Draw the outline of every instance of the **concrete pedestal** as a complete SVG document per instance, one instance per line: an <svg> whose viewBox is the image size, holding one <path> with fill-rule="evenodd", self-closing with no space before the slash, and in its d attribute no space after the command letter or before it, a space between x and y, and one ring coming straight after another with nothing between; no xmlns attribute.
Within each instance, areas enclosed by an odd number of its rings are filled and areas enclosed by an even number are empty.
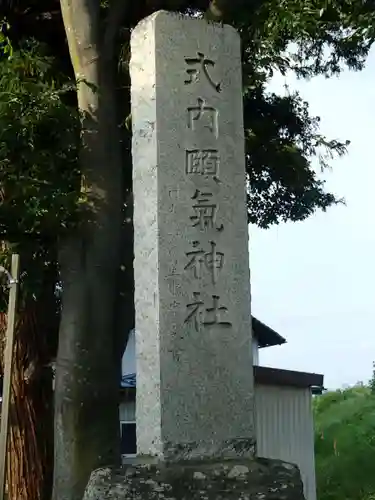
<svg viewBox="0 0 375 500"><path fill-rule="evenodd" d="M303 487L299 471L296 466L276 460L261 459L251 460L231 460L219 462L196 462L165 464L167 463L138 463L120 468L114 468L100 469L93 472L85 493L84 500L154 500L158 499L171 500L304 500Z"/></svg>

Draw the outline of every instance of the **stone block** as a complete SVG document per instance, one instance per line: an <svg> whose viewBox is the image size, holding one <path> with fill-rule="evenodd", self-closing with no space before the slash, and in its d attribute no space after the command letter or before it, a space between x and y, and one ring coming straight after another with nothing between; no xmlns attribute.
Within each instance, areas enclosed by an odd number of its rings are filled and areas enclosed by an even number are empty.
<svg viewBox="0 0 375 500"><path fill-rule="evenodd" d="M237 460L217 462L191 462L183 464L136 464L118 469L101 469L94 472L91 477L85 493L84 500L154 500L158 499L169 500L304 500L303 487L299 471L295 465L275 460L263 459Z"/></svg>

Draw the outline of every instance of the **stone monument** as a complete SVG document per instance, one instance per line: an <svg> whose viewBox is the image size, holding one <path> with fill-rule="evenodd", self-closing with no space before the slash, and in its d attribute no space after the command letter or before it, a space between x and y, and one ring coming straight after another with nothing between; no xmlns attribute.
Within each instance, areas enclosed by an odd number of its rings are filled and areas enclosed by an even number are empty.
<svg viewBox="0 0 375 500"><path fill-rule="evenodd" d="M138 25L133 34L131 65L134 175L133 179L134 201L136 341L137 371L137 438L139 454L169 459L225 457L254 455L253 404L253 378L251 345L250 287L246 201L240 45L238 34L229 26L219 26L163 12L159 12Z"/></svg>
<svg viewBox="0 0 375 500"><path fill-rule="evenodd" d="M131 60L135 258L136 353L137 359L137 462L122 470L106 469L93 473L86 492L86 500L109 498L143 499L154 498L196 499L304 498L297 468L289 464L255 459L255 445L249 267L240 39L236 31L231 27L161 11L143 20L132 32Z"/></svg>

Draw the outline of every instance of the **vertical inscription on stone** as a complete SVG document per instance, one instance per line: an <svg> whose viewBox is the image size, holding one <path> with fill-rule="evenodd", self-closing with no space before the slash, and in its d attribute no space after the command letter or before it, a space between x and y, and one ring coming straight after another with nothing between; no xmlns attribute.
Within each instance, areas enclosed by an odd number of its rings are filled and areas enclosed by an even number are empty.
<svg viewBox="0 0 375 500"><path fill-rule="evenodd" d="M187 109L188 123L188 128L195 132L200 132L199 125L201 128L201 130L208 129L217 140L219 136L219 111L214 107L207 104L204 98L198 97L196 105L189 106Z"/></svg>
<svg viewBox="0 0 375 500"><path fill-rule="evenodd" d="M167 459L228 458L240 454L251 456L254 451L252 361L248 239L245 186L241 65L239 35L230 27L159 11L142 22L132 32L130 73L132 93L135 279L137 377L137 440L139 453Z"/></svg>
<svg viewBox="0 0 375 500"><path fill-rule="evenodd" d="M232 326L231 321L225 321L224 317L228 310L225 306L220 305L220 296L212 295L211 305L207 307L201 298L200 292L193 292L193 301L187 305L190 311L184 323L192 322L196 330L199 332L202 326L211 326L216 325L228 327Z"/></svg>
<svg viewBox="0 0 375 500"><path fill-rule="evenodd" d="M210 240L210 250L206 251L202 248L199 241L195 241L192 243L193 249L185 254L189 260L184 269L187 270L192 270L193 276L197 279L201 279L203 271L205 268L208 272L212 281L212 284L216 284L218 276L218 272L223 268L224 262L224 253L217 251L215 242Z"/></svg>
<svg viewBox="0 0 375 500"><path fill-rule="evenodd" d="M203 120L203 126L209 129L213 136L211 143L200 149L186 149L186 156L185 169L187 177L194 183L199 176L206 181L207 193L202 193L197 189L193 197L198 202L193 207L197 214L190 217L194 228L201 231L205 231L206 240L202 244L197 240L192 243L194 249L185 253L188 261L183 270L192 271L193 278L203 281L208 274L209 283L213 285L211 298L213 306L206 306L205 299L201 297L201 292L198 288L193 290L193 295L197 300L193 302L187 303L187 311L184 323L192 323L197 331L202 327L216 326L231 326L231 322L220 320L220 313L225 311L228 317L228 308L224 305L219 305L220 298L215 289L219 276L219 272L223 269L225 263L224 253L217 250L217 243L212 240L207 240L207 236L215 229L224 235L224 226L215 227L215 222L218 205L207 204L208 199L212 196L210 183L214 181L220 185L219 175L220 155L217 142L219 138L219 109L207 104L208 99L197 95L197 106L188 106L188 127L192 132L199 133L198 123ZM202 73L216 92L221 92L221 85L214 82L208 71L208 67L215 67L215 60L205 57L203 52L197 51L197 58L185 58L189 80L185 80L185 84L190 84L199 80ZM203 249L209 245L210 251Z"/></svg>
<svg viewBox="0 0 375 500"><path fill-rule="evenodd" d="M210 59L205 57L204 53L197 51L197 57L193 58L186 57L185 61L188 67L186 71L188 77L185 81L186 85L199 81L199 79L202 72L209 83L217 92L221 92L221 83L215 83L209 73L208 67L215 67L215 62Z"/></svg>
<svg viewBox="0 0 375 500"><path fill-rule="evenodd" d="M212 229L220 232L224 230L224 225L221 223L217 223L218 204L212 201L213 195L211 192L207 191L203 192L197 189L191 198L193 201L192 208L194 213L190 217L191 222L193 227L198 227L202 231Z"/></svg>
<svg viewBox="0 0 375 500"><path fill-rule="evenodd" d="M220 163L219 158L219 154L218 150L214 149L206 149L200 150L198 149L186 150L186 175L192 177L197 176L202 176L208 178L210 177L217 182L219 182L219 167Z"/></svg>

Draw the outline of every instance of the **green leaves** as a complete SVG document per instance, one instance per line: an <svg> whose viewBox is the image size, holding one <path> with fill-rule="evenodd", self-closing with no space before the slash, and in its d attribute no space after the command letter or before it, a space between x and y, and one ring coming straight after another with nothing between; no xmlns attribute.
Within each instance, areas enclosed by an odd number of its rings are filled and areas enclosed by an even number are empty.
<svg viewBox="0 0 375 500"><path fill-rule="evenodd" d="M7 33L8 33L10 27L8 22L4 19L0 21L0 60L3 58L9 58L11 57L13 53L13 49L9 38Z"/></svg>
<svg viewBox="0 0 375 500"><path fill-rule="evenodd" d="M40 239L47 238L55 240L60 232L75 222L79 194L80 180L77 162L78 131L78 117L73 108L67 106L64 101L69 92L74 90L73 86L62 83L52 77L51 59L43 55L42 47L34 43L23 47L0 66L0 233L9 241L17 242L24 239Z"/></svg>
<svg viewBox="0 0 375 500"><path fill-rule="evenodd" d="M370 388L359 384L353 388L331 392L314 399L315 427L316 470L319 500L372 500L375 495L375 477L373 473L373 464L375 457L375 397L371 392Z"/></svg>
<svg viewBox="0 0 375 500"><path fill-rule="evenodd" d="M332 205L343 201L327 191L320 172L330 166L332 159L346 153L347 142L324 137L320 132L318 117L311 116L307 105L296 92L282 97L267 91L267 83L278 70L284 75L291 70L303 79L323 74L328 77L339 72L345 67L360 71L364 64L375 35L375 10L370 0L235 0L220 0L217 4L224 13L225 20L232 23L241 32L243 53L244 97L247 172L249 184L248 208L250 221L263 227L289 220L302 220L319 210L325 210ZM21 133L24 153L21 170L25 168L26 159L34 164L46 164L43 169L33 166L22 178L25 182L35 177L34 170L38 172L38 190L34 179L32 197L34 204L29 204L31 216L26 226L31 227L31 220L38 225L32 231L55 231L59 222L48 213L48 196L55 203L64 199L60 228L68 227L75 218L79 174L75 162L77 130L69 124L77 119L74 112L75 101L56 79L56 67L63 71L65 80L71 69L58 3L17 1L17 9L9 7L6 13L12 25L12 37L17 48L22 39L31 35L49 46L50 56L35 57L38 51L35 46L31 59L24 53L18 66L14 60L7 68L16 75L7 77L7 92L21 88L32 97L17 101L23 110L37 108L36 116L27 113L16 126L12 117L20 111L16 103L6 105L7 112L2 117L10 120L13 137ZM128 132L130 122L128 62L129 56L129 32L145 16L158 9L179 10L190 15L202 14L208 9L209 0L140 0L129 6L126 21L118 34L119 48L117 68L121 74L118 83L119 109L124 110L124 116L118 116L124 132ZM46 140L41 140L41 128L49 129L61 125L62 135L43 134ZM107 13L107 2L101 2L103 18ZM49 91L59 99L51 104ZM131 175L127 172L126 186L131 186ZM44 126L35 127L35 119L39 122L43 118ZM30 124L33 128L26 140L26 129ZM39 97L39 89L43 82L43 92ZM24 195L28 191L32 188L24 186ZM67 182L67 169L72 175ZM68 217L68 206L73 215ZM41 200L36 199L43 192Z"/></svg>
<svg viewBox="0 0 375 500"><path fill-rule="evenodd" d="M282 221L300 221L311 215L317 210L325 210L335 204L343 202L341 198L327 191L320 173L330 166L333 159L346 153L349 141L327 138L321 134L319 117L311 116L307 105L296 92L281 96L267 92L267 84L276 71L283 73L294 72L297 76L308 78L323 74L328 77L341 71L346 66L359 71L363 66L373 39L375 9L367 2L360 0L335 1L317 0L310 1L292 0L254 0L243 5L233 17L233 22L240 31L243 43L244 107L244 118L246 133L246 156L249 191L248 196L249 221L264 228Z"/></svg>
<svg viewBox="0 0 375 500"><path fill-rule="evenodd" d="M290 93L283 97L265 91L262 81L258 86L245 93L244 106L244 120L246 132L246 159L249 185L248 198L249 221L265 228L273 224L288 220L297 221L305 219L317 209L325 210L330 206L342 201L333 195L325 192L324 185L313 165L314 158L318 158L321 169L328 168L328 159L345 154L348 143L343 143L335 140L331 141L319 134L319 118L310 116L307 103L302 100L297 92Z"/></svg>
<svg viewBox="0 0 375 500"><path fill-rule="evenodd" d="M372 2L360 0L281 0L270 0L266 1L254 0L248 6L244 6L235 19L235 23L239 26L248 43L258 52L262 52L265 46L267 54L276 55L283 53L288 56L288 67L303 77L311 77L318 74L330 75L339 73L345 66L355 70L362 68L374 39L375 29L375 10Z"/></svg>

